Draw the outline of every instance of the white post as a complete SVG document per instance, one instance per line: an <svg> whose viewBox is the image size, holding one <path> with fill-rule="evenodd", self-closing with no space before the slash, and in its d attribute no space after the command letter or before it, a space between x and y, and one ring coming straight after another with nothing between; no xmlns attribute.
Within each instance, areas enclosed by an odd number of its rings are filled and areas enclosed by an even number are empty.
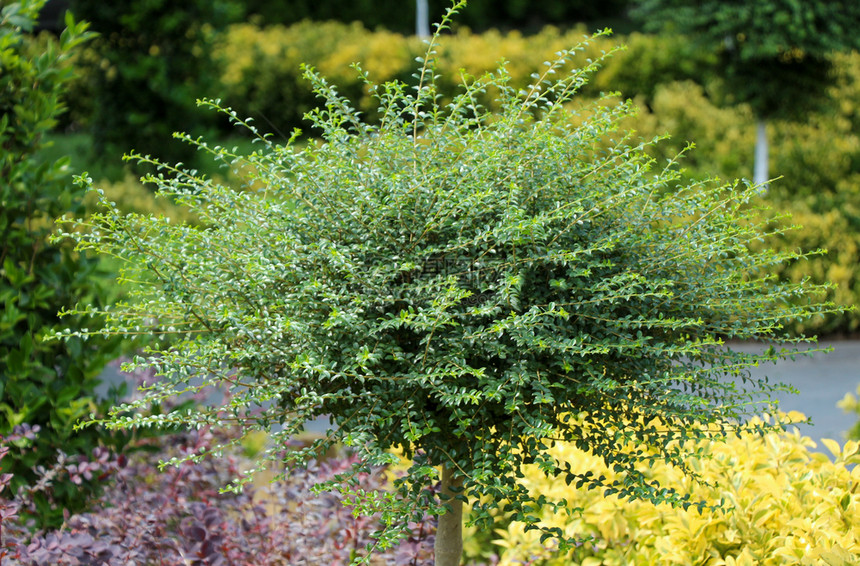
<svg viewBox="0 0 860 566"><path fill-rule="evenodd" d="M766 128L766 123L763 119L759 119L757 126L757 136L755 154L754 177L753 179L754 183L761 186L760 190L763 192L767 190L766 184L769 179L769 169L768 158L769 154L768 143Z"/></svg>
<svg viewBox="0 0 860 566"><path fill-rule="evenodd" d="M426 38L430 37L429 15L428 0L416 0L416 35L422 38Z"/></svg>

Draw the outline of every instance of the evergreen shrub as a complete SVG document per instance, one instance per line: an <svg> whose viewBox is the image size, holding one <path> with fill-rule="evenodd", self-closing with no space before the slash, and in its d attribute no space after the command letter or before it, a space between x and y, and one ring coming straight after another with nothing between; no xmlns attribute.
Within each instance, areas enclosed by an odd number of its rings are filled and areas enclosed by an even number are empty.
<svg viewBox="0 0 860 566"><path fill-rule="evenodd" d="M222 87L212 87L241 115L248 115L286 139L293 127L311 128L302 116L315 105L312 89L301 76L301 62L313 64L370 120L379 120L374 97L348 65L359 60L375 81L401 80L414 85L411 63L421 51L420 41L391 32L372 32L357 24L304 22L287 27L240 24L230 26L213 53L219 64ZM791 124L777 121L770 124L772 172L782 179L772 184L765 202L799 215L803 228L780 237L776 245L807 250L826 249L831 253L777 272L795 279L808 275L821 284L832 280L837 286L830 296L846 307L860 302L856 282L857 261L848 253L839 252L852 243L858 222L851 211L860 187L860 109L855 101L860 100L860 54L851 52L832 55L836 80L830 92L832 110L810 116L808 122ZM724 179L752 177L753 115L748 106L721 107L712 87L716 80L711 54L695 50L684 37L633 33L623 38L597 38L582 56L594 58L622 43L627 47L604 62L604 69L582 88L582 94L592 98L610 90L635 99L642 110L625 124L644 138L672 132L672 139L648 150L659 159L671 159L692 139L698 148L681 162L687 176L697 180L716 175ZM577 40L581 29L564 32L547 27L538 34L525 36L516 32L475 34L463 29L447 38L439 52L439 90L447 100L455 94L460 70L474 77L494 69L498 61L506 57L512 85L527 86L536 63ZM846 311L840 315L817 319L795 328L817 332L854 333L860 326L860 314ZM476 93L477 100L492 108L496 97L493 93ZM74 87L77 99L88 98ZM827 227L841 225L838 231Z"/></svg>
<svg viewBox="0 0 860 566"><path fill-rule="evenodd" d="M56 228L54 219L65 214L81 215L84 191L72 183L67 159L44 162L38 157L46 143L44 138L64 109L62 94L71 77L71 69L64 64L78 46L90 38L86 25L67 18L66 27L58 41L50 41L38 56L30 56L33 24L44 1L3 2L0 14L0 306L0 436L10 435L16 428L26 425L39 434L21 436L2 459L1 467L12 476L8 489L13 491L39 481L38 470L52 467L60 450L70 457L89 457L108 437L101 429L74 430L78 420L95 412L104 413L109 404L94 397L100 371L108 361L119 354L119 339L112 336L79 337L63 342L46 338L60 329L79 330L94 322L83 316L71 316L61 322L57 311L74 308L80 302L99 306L111 296L110 276L101 261L75 251L69 242L55 243L48 240ZM98 483L87 480L58 482L51 498L37 496L33 517L39 525L61 523L63 511L81 508Z"/></svg>
<svg viewBox="0 0 860 566"><path fill-rule="evenodd" d="M305 72L322 104L306 115L321 135L320 141L299 146L297 131L282 145L260 135L261 149L245 155L180 135L246 180L246 187L227 186L182 168L139 157L161 170L146 179L201 217L202 225L176 224L154 216L125 215L93 187L103 209L67 231L81 250L94 250L123 260L122 279L135 286L127 302L73 312L106 316L106 326L68 332L71 339L104 334L148 334L158 338L129 368L152 368L162 380L138 402L122 405L103 424L114 427L233 425L272 433L274 445L260 457L260 465L303 465L341 443L356 453L355 467L318 487L338 490L357 513L379 513L383 524L375 544L383 549L405 535L410 520L437 514L436 565L459 564L462 502L473 502L473 523L488 530L499 505L516 520L569 548L578 540L534 515L541 508L577 514L578 502L530 492L521 483L524 466L535 465L549 478L623 498L704 509L720 502L692 497L686 486L655 482L646 468L657 459L695 480L700 475L688 462L691 447L738 433L738 422L770 403L756 395L781 389L780 385L750 378L748 366L795 354L793 346L748 355L725 346L726 338L801 345L808 340L787 336L785 324L830 311L831 305L816 302L817 286L772 280L767 271L799 254L749 246L773 233L767 212L750 204L756 188L743 183L685 183L674 165L658 165L645 151L657 141L640 142L618 127L636 111L631 104L593 104L583 116L570 104L600 61L576 67L577 49L560 50L523 89L515 86L504 65L476 79L465 78L458 95L443 99L438 86L438 33L421 59L415 88L397 81L379 84L357 71L377 104L378 121L367 123L331 83L309 67ZM210 383L229 388L229 403L155 415L134 411ZM413 462L389 492L365 490L355 482L362 472L395 461L394 449ZM610 479L556 458L549 449L561 441L591 451L619 474ZM335 425L306 449L283 452L282 446L310 420L327 415ZM480 95L498 92L493 111L478 104ZM781 423L758 423L759 434L779 427Z"/></svg>

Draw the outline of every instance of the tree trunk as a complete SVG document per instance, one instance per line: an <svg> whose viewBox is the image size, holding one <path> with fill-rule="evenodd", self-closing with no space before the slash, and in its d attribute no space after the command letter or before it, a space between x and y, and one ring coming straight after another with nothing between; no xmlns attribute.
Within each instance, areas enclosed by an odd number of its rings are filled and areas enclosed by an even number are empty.
<svg viewBox="0 0 860 566"><path fill-rule="evenodd" d="M426 38L430 37L428 0L416 0L416 35L422 38Z"/></svg>
<svg viewBox="0 0 860 566"><path fill-rule="evenodd" d="M761 185L760 190L763 192L767 190L767 181L769 180L768 147L768 142L766 128L766 123L764 119L759 119L757 126L757 137L755 155L754 176L753 180L755 184Z"/></svg>
<svg viewBox="0 0 860 566"><path fill-rule="evenodd" d="M435 541L435 566L460 566L463 548L462 527L462 521L463 505L461 500L454 498L455 494L460 492L458 488L462 487L462 478L454 479L452 469L446 465L442 466L442 476L441 493L448 497L446 501L450 506L451 510L438 518L438 523ZM456 488L456 493L451 489Z"/></svg>

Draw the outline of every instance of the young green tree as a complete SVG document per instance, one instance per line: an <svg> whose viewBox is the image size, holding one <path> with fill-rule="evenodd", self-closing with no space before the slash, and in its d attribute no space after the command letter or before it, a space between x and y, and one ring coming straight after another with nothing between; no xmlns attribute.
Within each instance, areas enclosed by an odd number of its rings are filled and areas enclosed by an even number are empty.
<svg viewBox="0 0 860 566"><path fill-rule="evenodd" d="M48 239L55 230L54 219L67 213L81 214L84 190L73 184L67 159L46 163L39 155L46 145L45 137L65 108L61 96L73 73L66 62L80 45L91 37L86 25L66 17L66 27L58 41L51 41L42 50L29 34L45 0L10 2L0 0L0 193L0 387L0 436L8 436L16 426L27 424L41 429L33 442L22 441L1 461L4 471L14 474L12 489L37 482L36 466L50 467L56 460L59 449L71 456L90 453L101 442L103 430L74 431L77 421L93 412L99 404L94 397L100 371L120 351L117 338L72 339L63 343L45 339L59 328L79 329L89 321L82 316L60 321L57 311L74 307L78 301L100 305L111 292L108 275L99 260L76 253L68 243L51 244ZM82 506L93 482L78 485L58 479L54 486L54 505L41 493L37 496L39 524L60 524L64 508L74 511Z"/></svg>
<svg viewBox="0 0 860 566"><path fill-rule="evenodd" d="M769 179L767 121L780 118L801 119L807 112L821 104L833 83L831 53L860 48L860 36L855 32L860 24L860 3L852 0L761 0L754 2L743 0L640 0L635 13L653 29L665 29L671 33L686 34L705 48L720 53L720 68L728 98L739 103L749 103L758 119L754 182L761 185Z"/></svg>
<svg viewBox="0 0 860 566"><path fill-rule="evenodd" d="M175 225L162 218L121 214L103 197L104 211L68 234L83 248L125 259L124 279L138 283L131 301L104 310L108 325L91 333L148 334L170 338L134 361L134 366L155 368L162 378L140 403L118 407L108 427L162 425L199 426L228 422L271 433L275 444L261 463L301 465L341 442L362 456L359 468L393 463L400 453L413 462L391 493L362 493L347 473L322 486L341 490L360 512L383 511L380 544L389 544L412 516L439 515L436 560L440 566L460 564L463 501L471 503L473 522L489 528L495 507L568 546L577 542L539 523L534 510L543 506L574 513L575 503L528 492L518 480L529 463L558 480L627 497L684 506L710 504L648 478L647 463L666 460L695 478L695 470L685 466L686 441L732 435L738 420L756 411L756 394L778 386L749 378L748 366L781 356L775 349L755 356L727 349L724 339L787 341L782 323L829 309L812 303L797 306L787 299L809 292L803 283L779 283L763 275L765 267L796 257L747 245L762 238L769 221L746 203L753 189L737 183L683 185L673 164L660 168L645 152L653 142L636 142L618 123L635 110L628 104L597 103L577 110L575 96L598 63L575 68L576 49L560 52L525 91L512 88L503 64L494 74L464 81L461 93L446 103L437 96L433 49L438 31L419 70L416 90L395 82L377 85L365 77L379 102L381 121L371 126L315 71L305 72L324 104L309 115L323 137L318 143L277 145L261 135L262 148L246 156L185 137L248 180L244 189L231 188L168 165L147 180L196 211L202 226ZM231 388L231 403L161 416L134 415L134 410L187 389L191 378ZM562 439L595 453L621 473L616 481L573 471L546 450ZM306 449L284 451L285 444L308 420L329 414L335 426ZM495 92L502 110L492 114L474 102L482 91Z"/></svg>

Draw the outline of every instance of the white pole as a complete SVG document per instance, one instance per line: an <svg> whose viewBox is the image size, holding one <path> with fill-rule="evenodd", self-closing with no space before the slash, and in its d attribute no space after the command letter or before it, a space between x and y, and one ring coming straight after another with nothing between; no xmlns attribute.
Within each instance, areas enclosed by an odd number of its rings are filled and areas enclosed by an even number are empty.
<svg viewBox="0 0 860 566"><path fill-rule="evenodd" d="M426 38L430 37L428 0L416 0L416 35L422 38Z"/></svg>
<svg viewBox="0 0 860 566"><path fill-rule="evenodd" d="M757 126L757 137L755 153L754 178L754 184L761 185L760 190L764 191L768 190L766 184L769 179L768 148L768 142L766 128L766 123L763 119L759 119Z"/></svg>

